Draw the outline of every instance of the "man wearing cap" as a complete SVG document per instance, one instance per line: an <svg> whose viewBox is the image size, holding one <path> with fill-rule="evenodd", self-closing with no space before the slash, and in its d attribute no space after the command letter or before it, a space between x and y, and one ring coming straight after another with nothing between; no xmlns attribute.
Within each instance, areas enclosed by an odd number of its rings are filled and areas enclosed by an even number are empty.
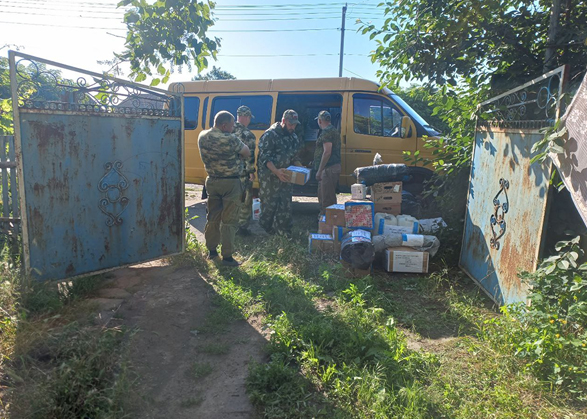
<svg viewBox="0 0 587 419"><path fill-rule="evenodd" d="M255 159L256 137L248 128L251 121L254 117L249 107L245 106L240 106L237 110L237 121L235 125L234 134L249 148L251 155L249 159L245 160L243 175L241 179L244 187L243 198L239 218L239 226L237 234L247 235L251 234L248 228L252 214L252 187L255 175Z"/></svg>
<svg viewBox="0 0 587 419"><path fill-rule="evenodd" d="M215 115L213 128L200 132L198 140L199 151L208 176L205 183L208 194L207 209L207 220L205 228L205 238L210 260L218 257L217 246L222 243L221 251L223 259L222 264L229 266L238 266L239 262L232 258L234 238L238 225L238 220L242 194L243 190L241 180L243 169L242 159L248 159L250 155L249 148L232 133L234 128L235 120L233 115L226 111L220 111Z"/></svg>
<svg viewBox="0 0 587 419"><path fill-rule="evenodd" d="M294 131L299 122L297 112L291 109L284 112L281 122L276 122L262 135L259 141L258 172L260 187L260 197L262 205L260 220L260 226L269 233L280 233L290 235L293 224L291 208L292 196L292 186L284 169L292 165L301 166L298 153L302 145Z"/></svg>
<svg viewBox="0 0 587 419"><path fill-rule="evenodd" d="M318 196L320 208L320 216L325 214L326 208L337 203L336 190L341 170L341 141L339 132L331 123L331 115L328 111L322 110L316 119L321 130L321 133L316 142L314 157L314 168L316 171L316 178L319 182L318 189Z"/></svg>

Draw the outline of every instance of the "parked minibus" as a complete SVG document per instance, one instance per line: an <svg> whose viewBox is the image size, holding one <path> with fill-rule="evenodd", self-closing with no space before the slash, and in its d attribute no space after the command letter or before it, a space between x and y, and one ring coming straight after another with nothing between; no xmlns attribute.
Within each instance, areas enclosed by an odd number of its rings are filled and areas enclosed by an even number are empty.
<svg viewBox="0 0 587 419"><path fill-rule="evenodd" d="M300 154L303 166L311 167L316 140L319 134L319 128L315 118L321 110L328 110L332 116L332 123L341 133L341 163L342 169L339 184L342 191L348 189L356 180L352 174L355 168L372 165L376 153L380 154L384 163L404 163L403 151L415 152L419 149L421 157L431 157L431 150L424 147L424 137L436 137L440 134L397 95L373 82L357 78L315 78L311 79L238 80L193 81L181 83L174 83L169 86L170 91L184 91L185 153L186 182L204 184L206 173L199 153L197 140L200 132L211 127L216 113L224 109L235 115L238 107L244 104L250 108L254 116L249 128L255 135L258 141L262 134L276 121L280 121L284 111L291 108L298 112L300 123L296 132L303 141L304 146Z"/></svg>

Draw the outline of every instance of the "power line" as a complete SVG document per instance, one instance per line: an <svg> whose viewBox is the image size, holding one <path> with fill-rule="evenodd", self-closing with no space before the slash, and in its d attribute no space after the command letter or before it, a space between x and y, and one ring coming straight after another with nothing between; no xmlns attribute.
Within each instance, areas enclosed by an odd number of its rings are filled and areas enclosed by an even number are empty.
<svg viewBox="0 0 587 419"><path fill-rule="evenodd" d="M256 55L258 54L248 55L236 55L218 53L218 57L243 58L258 58L281 57L305 57L328 56L339 56L338 53L308 54L262 54ZM363 54L345 53L344 56L369 56L369 54Z"/></svg>
<svg viewBox="0 0 587 419"><path fill-rule="evenodd" d="M298 5L294 4L266 5L239 5L223 6L212 8L211 11L245 11L254 12L258 10L265 11L270 11L272 10L280 12L291 10L295 11L310 10L316 10L317 7L326 6L336 6L336 3L319 3L315 4L302 4ZM112 7L117 9L117 3L73 2L56 2L54 1L49 4L45 1L31 0L0 0L0 3L8 3L12 5L17 5L21 7L27 5L32 5L36 7L52 5L71 7L74 6L81 8L91 8L89 9L104 8L109 9ZM364 5L368 8L364 11L374 11L379 9L374 5ZM330 10L326 10L328 13Z"/></svg>
<svg viewBox="0 0 587 419"><path fill-rule="evenodd" d="M76 18L100 20L118 20L122 23L123 16L116 17L102 16L86 16L78 15L80 16L41 13L16 11L7 11L0 9L0 12L9 14L28 15L42 16L53 17ZM285 21L314 20L337 19L341 16L323 16L321 17L289 18L270 18L248 19L219 18L217 22L254 22L259 21L263 22L278 21ZM76 13L73 11L66 11L72 13ZM83 13L88 13L84 11Z"/></svg>
<svg viewBox="0 0 587 419"><path fill-rule="evenodd" d="M243 33L266 32L298 32L321 31L336 31L341 30L338 28L302 28L298 29L262 29L240 30L209 30L208 33ZM0 23L7 24L39 26L43 26L65 28L97 29L118 31L127 30L123 28L101 27L96 27L65 25L58 25L42 23L18 22L12 22L0 21Z"/></svg>

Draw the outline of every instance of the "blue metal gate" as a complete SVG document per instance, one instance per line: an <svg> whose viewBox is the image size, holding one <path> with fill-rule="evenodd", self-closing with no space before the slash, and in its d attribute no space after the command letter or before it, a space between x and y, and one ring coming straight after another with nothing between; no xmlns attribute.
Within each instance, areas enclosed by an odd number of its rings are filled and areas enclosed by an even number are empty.
<svg viewBox="0 0 587 419"><path fill-rule="evenodd" d="M541 247L543 229L547 208L551 167L550 163L530 162L533 156L531 147L545 136L539 130L552 124L559 114L559 103L563 85L564 66L526 84L481 104L482 111L488 118L479 117L477 126L468 196L464 235L460 261L461 268L485 290L491 298L499 304L507 304L525 300L527 295L527 284L522 283L518 275L521 271L533 272L536 268Z"/></svg>
<svg viewBox="0 0 587 419"><path fill-rule="evenodd" d="M19 180L25 268L35 277L42 280L67 278L106 270L182 252L184 248L183 122L181 100L168 92L93 73L23 54L10 52L11 80L13 95L17 160L20 174Z"/></svg>

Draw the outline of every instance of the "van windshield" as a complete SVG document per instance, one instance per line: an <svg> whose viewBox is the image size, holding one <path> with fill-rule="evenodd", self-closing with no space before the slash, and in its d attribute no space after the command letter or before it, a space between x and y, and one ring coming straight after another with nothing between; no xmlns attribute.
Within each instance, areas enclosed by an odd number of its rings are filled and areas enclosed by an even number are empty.
<svg viewBox="0 0 587 419"><path fill-rule="evenodd" d="M412 108L400 97L397 95L392 93L388 95L399 105L404 109L413 120L418 122L428 133L429 136L437 136L441 134L440 132L430 125Z"/></svg>

